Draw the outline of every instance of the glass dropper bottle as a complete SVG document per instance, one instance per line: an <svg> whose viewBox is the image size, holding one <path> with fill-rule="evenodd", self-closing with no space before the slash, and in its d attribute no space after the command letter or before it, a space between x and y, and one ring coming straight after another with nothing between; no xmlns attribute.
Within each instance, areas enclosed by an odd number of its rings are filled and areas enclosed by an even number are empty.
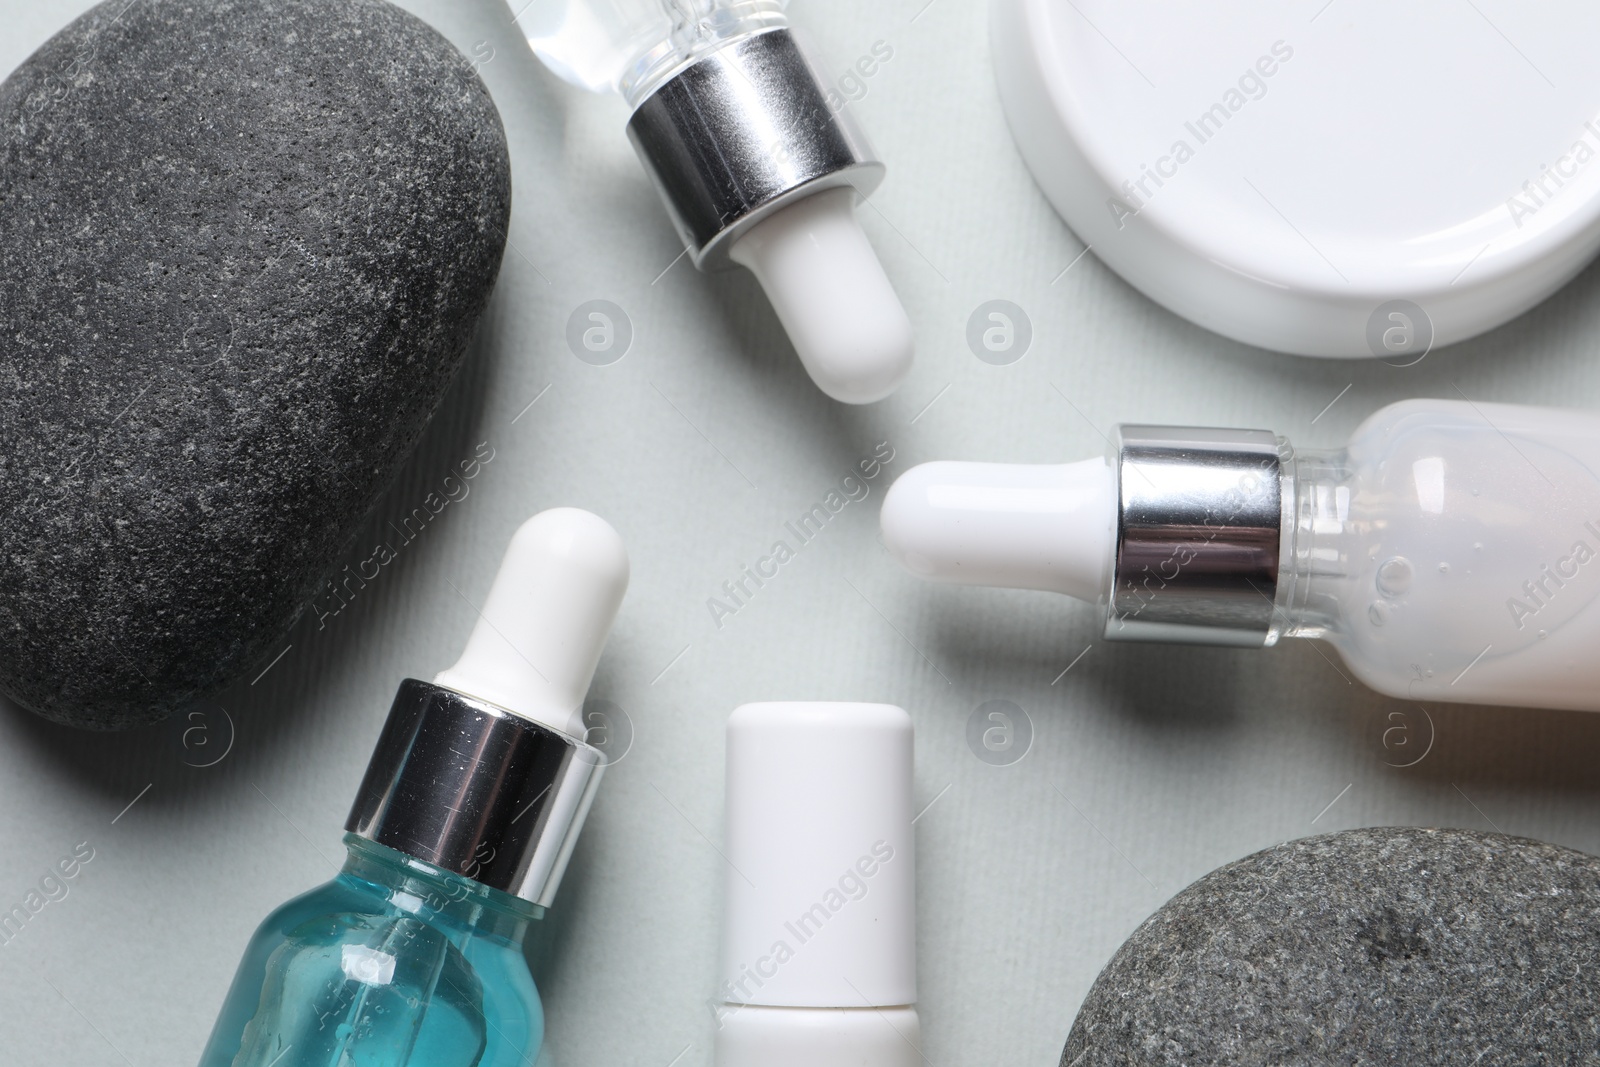
<svg viewBox="0 0 1600 1067"><path fill-rule="evenodd" d="M515 533L462 658L430 683L410 678L401 684L346 823L347 860L335 879L281 906L264 920L244 953L199 1067L524 1067L538 1059L544 1015L523 944L552 901L604 770L604 755L585 741L581 705L628 581L628 559L613 527L586 511L560 507L535 515Z"/></svg>
<svg viewBox="0 0 1600 1067"><path fill-rule="evenodd" d="M1270 431L1158 426L1120 426L1110 456L1054 466L936 461L908 470L886 493L880 523L889 552L913 573L931 581L1057 591L1101 606L1105 640L1261 648L1288 636L1325 641L1358 679L1379 692L1404 699L1600 711L1600 442L1600 417L1592 412L1417 398L1382 408L1356 429L1346 447L1325 450L1299 448Z"/></svg>
<svg viewBox="0 0 1600 1067"><path fill-rule="evenodd" d="M634 109L626 130L697 267L707 271L741 264L757 275L811 378L830 397L848 403L872 403L890 394L909 373L915 344L910 322L855 214L855 204L879 186L885 173L848 110L831 106L827 85L789 27L783 0L534 0L517 18L533 50L551 71L586 90L616 92Z"/></svg>

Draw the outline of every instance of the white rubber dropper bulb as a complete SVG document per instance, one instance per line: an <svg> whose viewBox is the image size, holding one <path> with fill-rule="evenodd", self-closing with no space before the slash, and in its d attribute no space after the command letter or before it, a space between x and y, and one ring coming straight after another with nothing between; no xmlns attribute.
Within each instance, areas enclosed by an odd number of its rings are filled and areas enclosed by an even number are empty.
<svg viewBox="0 0 1600 1067"><path fill-rule="evenodd" d="M816 193L788 206L758 224L733 245L730 258L751 270L761 283L811 378L829 396L844 403L863 404L883 399L896 389L911 369L915 343L911 323L876 254L855 216L855 190L839 188Z"/></svg>
<svg viewBox="0 0 1600 1067"><path fill-rule="evenodd" d="M577 717L629 580L629 563L620 534L602 518L577 508L555 508L535 515L516 530L460 660L435 678L435 683L493 704L558 731L581 734L581 721Z"/></svg>
<svg viewBox="0 0 1600 1067"><path fill-rule="evenodd" d="M880 523L886 545L903 566L923 579L949 583L1056 591L1095 603L1107 596L1115 545L1118 508L1116 477L1104 458L1063 465L1024 465L933 461L910 469L891 486L882 505Z"/></svg>

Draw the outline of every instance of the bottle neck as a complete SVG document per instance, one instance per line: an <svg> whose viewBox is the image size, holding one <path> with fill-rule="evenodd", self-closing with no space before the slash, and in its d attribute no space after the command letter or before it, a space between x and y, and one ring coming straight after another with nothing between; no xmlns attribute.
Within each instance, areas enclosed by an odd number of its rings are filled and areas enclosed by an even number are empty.
<svg viewBox="0 0 1600 1067"><path fill-rule="evenodd" d="M491 936L518 944L526 937L531 922L543 916L544 908L353 834L345 833L347 858L339 878L354 883L367 893L380 897L398 910L415 914L418 918L440 928L478 936Z"/></svg>
<svg viewBox="0 0 1600 1067"><path fill-rule="evenodd" d="M545 907L551 903L604 770L605 755L581 740L471 696L440 685L407 679L400 687L345 825L346 830L438 869Z"/></svg>
<svg viewBox="0 0 1600 1067"><path fill-rule="evenodd" d="M1286 449L1283 465L1283 489L1285 500L1285 526L1279 573L1274 629L1267 643L1272 644L1279 636L1322 638L1337 632L1340 626L1341 588L1353 570L1351 563L1351 505L1355 476L1347 450Z"/></svg>
<svg viewBox="0 0 1600 1067"><path fill-rule="evenodd" d="M671 20L670 37L640 54L623 72L618 83L618 89L630 107L636 108L679 72L733 42L755 34L789 26L782 0L723 0L665 0L664 6Z"/></svg>
<svg viewBox="0 0 1600 1067"><path fill-rule="evenodd" d="M1288 493L1284 471L1287 444L1269 431L1127 425L1118 427L1115 445L1118 497L1116 545L1105 635L1109 640L1261 647L1275 640L1283 617L1277 606Z"/></svg>

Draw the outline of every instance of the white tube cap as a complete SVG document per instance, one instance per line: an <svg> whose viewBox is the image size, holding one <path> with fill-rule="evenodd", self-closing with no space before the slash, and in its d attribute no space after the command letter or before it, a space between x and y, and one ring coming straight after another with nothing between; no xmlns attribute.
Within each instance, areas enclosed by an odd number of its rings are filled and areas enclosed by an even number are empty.
<svg viewBox="0 0 1600 1067"><path fill-rule="evenodd" d="M579 508L557 508L541 512L524 523L515 533L459 662L435 677L435 683L493 704L558 731L583 736L579 712L628 583L630 565L620 534L603 519Z"/></svg>
<svg viewBox="0 0 1600 1067"><path fill-rule="evenodd" d="M949 583L1049 590L1097 603L1107 596L1115 547L1118 508L1116 474L1103 458L1062 465L1029 465L934 461L914 467L899 478L886 494L879 518L885 544L902 565L923 579Z"/></svg>
<svg viewBox="0 0 1600 1067"><path fill-rule="evenodd" d="M734 711L727 726L727 887L723 934L721 1000L730 1005L787 1008L872 1009L912 1005L916 999L914 848L912 822L912 723L904 709L884 704L800 702L747 704ZM879 1064L879 1060L836 1059L830 1062ZM742 1006L727 1009L742 1017Z"/></svg>
<svg viewBox="0 0 1600 1067"><path fill-rule="evenodd" d="M760 281L810 376L824 393L843 403L862 404L880 401L895 390L911 370L915 343L911 323L854 213L856 191L847 187L823 191L799 200L760 222L731 247L730 258L751 270Z"/></svg>
<svg viewBox="0 0 1600 1067"><path fill-rule="evenodd" d="M716 1041L716 1067L922 1067L920 1020L914 1007L836 1009L832 1008L778 1008L728 1005L718 1012L719 1030Z"/></svg>

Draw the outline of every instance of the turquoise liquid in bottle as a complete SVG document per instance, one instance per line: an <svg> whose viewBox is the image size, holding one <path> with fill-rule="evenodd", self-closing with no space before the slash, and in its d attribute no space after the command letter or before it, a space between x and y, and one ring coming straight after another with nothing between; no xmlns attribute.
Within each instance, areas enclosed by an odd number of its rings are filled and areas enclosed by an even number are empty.
<svg viewBox="0 0 1600 1067"><path fill-rule="evenodd" d="M536 1059L543 1032L542 1008L522 947L543 908L347 833L348 860L337 878L281 906L263 922L246 952L199 1067L526 1067Z"/></svg>
<svg viewBox="0 0 1600 1067"><path fill-rule="evenodd" d="M619 534L596 515L560 507L535 515L515 533L462 657L432 682L408 679L401 683L345 824L348 859L335 879L281 906L262 923L247 948L200 1062L200 1067L532 1067L543 1040L543 1013L523 947L555 896L606 765L605 752L587 742L580 709L626 586L629 564Z"/></svg>

